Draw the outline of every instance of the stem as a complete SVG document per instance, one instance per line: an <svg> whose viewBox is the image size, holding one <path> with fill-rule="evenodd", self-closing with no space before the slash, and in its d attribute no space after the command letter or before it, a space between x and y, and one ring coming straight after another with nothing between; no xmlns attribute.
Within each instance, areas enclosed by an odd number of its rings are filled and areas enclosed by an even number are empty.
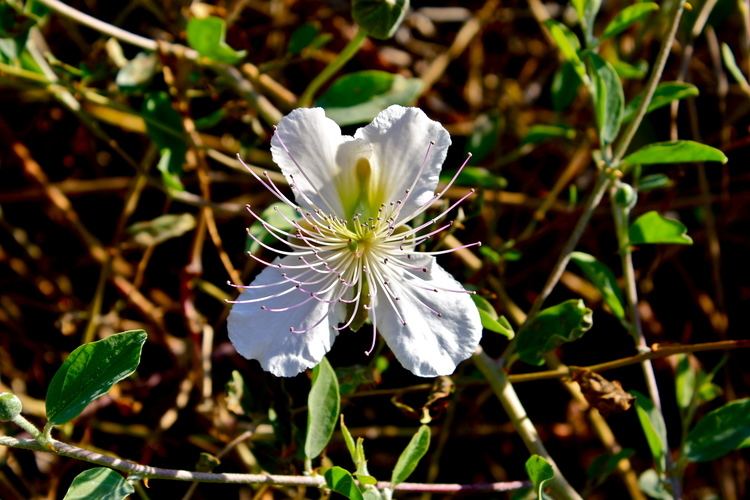
<svg viewBox="0 0 750 500"><path fill-rule="evenodd" d="M679 0L676 6L673 18L668 34L663 40L652 71L640 104L633 119L630 122L625 130L621 135L614 154L612 165L617 166L625 154L648 109L654 93L663 73L665 65L675 38L686 0Z"/></svg>
<svg viewBox="0 0 750 500"><path fill-rule="evenodd" d="M582 499L579 495L567 481L544 446L533 424L527 414L514 389L508 380L507 376L503 370L498 368L494 360L487 355L480 347L474 355L472 359L490 384L493 391L500 401L519 435L522 439L529 453L539 455L549 462L555 473L554 477L548 483L555 499Z"/></svg>
<svg viewBox="0 0 750 500"><path fill-rule="evenodd" d="M132 461L104 455L59 441L51 439L52 450L46 449L34 439L19 439L7 436L0 436L0 445L15 448L52 453L103 466L129 474L137 475L144 479L157 479L183 481L195 481L207 483L238 484L267 484L291 486L323 487L327 484L322 476L304 476L261 474L221 473L197 472L184 470L160 468L139 464ZM394 485L388 482L377 482L378 489L387 488L404 491L459 492L499 492L516 490L530 486L528 481L508 481L506 482L466 484L445 483L441 484L401 483Z"/></svg>
<svg viewBox="0 0 750 500"><path fill-rule="evenodd" d="M630 245L628 233L629 223L629 209L618 205L613 191L610 197L624 280L626 304L629 319L628 330L635 342L637 350L641 353L651 351L643 334L638 308L638 302L637 287L632 257L632 249ZM643 360L640 362L645 379L649 395L652 400L657 411L663 416L661 401L653 366L650 360ZM674 498L679 500L682 496L679 477L674 474L673 462L668 451L665 455L666 470L672 485L672 493ZM668 443L663 443L666 449L668 450Z"/></svg>
<svg viewBox="0 0 750 500"><path fill-rule="evenodd" d="M573 230L565 244L541 292L537 297L528 314L527 321L537 315L542 306L560 279L570 259L570 257L588 224L591 217L601 201L604 195L612 184L613 178L610 173L602 170L597 177L594 187L587 200L582 213Z"/></svg>
<svg viewBox="0 0 750 500"><path fill-rule="evenodd" d="M367 36L364 30L358 28L353 38L336 57L336 58L327 65L310 83L299 98L298 107L308 107L312 104L313 98L317 91L338 71L355 55L365 40Z"/></svg>

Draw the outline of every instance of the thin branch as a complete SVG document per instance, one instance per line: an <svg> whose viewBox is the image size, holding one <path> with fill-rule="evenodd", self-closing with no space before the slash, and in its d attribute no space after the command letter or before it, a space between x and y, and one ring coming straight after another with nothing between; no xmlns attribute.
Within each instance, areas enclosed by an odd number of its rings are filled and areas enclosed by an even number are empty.
<svg viewBox="0 0 750 500"><path fill-rule="evenodd" d="M214 473L161 468L144 465L128 460L104 455L53 439L49 440L53 450L46 449L34 439L19 439L8 436L0 436L0 445L15 448L41 452L48 452L103 466L141 478L210 483L235 484L261 484L312 487L320 488L326 485L325 479L320 475L304 476L266 474ZM444 483L429 484L415 483L402 483L395 485L389 482L378 482L377 487L381 489L387 488L398 491L453 492L500 492L521 489L529 486L529 481L509 481L505 482L466 484Z"/></svg>

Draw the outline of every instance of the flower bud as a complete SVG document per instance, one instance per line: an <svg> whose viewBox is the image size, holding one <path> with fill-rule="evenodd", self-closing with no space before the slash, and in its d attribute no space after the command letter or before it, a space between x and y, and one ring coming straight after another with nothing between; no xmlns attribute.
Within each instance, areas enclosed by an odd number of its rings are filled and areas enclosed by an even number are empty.
<svg viewBox="0 0 750 500"><path fill-rule="evenodd" d="M623 208L628 211L632 209L636 205L638 197L637 192L633 187L626 183L618 182L616 189L614 200L618 206Z"/></svg>
<svg viewBox="0 0 750 500"><path fill-rule="evenodd" d="M10 421L16 418L22 412L22 404L19 398L13 394L4 392L5 393L0 393L0 422Z"/></svg>

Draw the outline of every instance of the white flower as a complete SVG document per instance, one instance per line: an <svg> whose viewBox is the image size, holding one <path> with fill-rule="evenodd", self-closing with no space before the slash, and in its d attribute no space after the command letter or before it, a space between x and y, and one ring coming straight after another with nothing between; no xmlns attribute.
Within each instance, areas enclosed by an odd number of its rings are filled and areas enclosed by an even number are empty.
<svg viewBox="0 0 750 500"><path fill-rule="evenodd" d="M229 337L239 353L250 359L257 359L265 369L278 376L292 376L319 363L331 347L338 333L347 328L357 330L367 318L371 321L373 337L367 354L374 348L376 328L403 366L420 377L452 374L457 364L474 353L482 333L480 316L467 291L435 262L435 255L453 251L418 251L420 244L451 225L437 222L470 194L453 203L445 212L415 227L406 226L444 194L448 187L436 194L439 173L451 141L448 132L418 109L391 105L352 137L343 135L336 123L326 117L322 109L297 109L281 120L271 141L271 152L294 192L296 203L287 198L267 176L255 178L284 202L294 207L300 218L286 221L295 229L290 233L265 222L248 206L250 213L286 247L277 250L255 238L260 245L281 255L271 262L250 255L267 266L250 286L244 286L228 317Z"/></svg>

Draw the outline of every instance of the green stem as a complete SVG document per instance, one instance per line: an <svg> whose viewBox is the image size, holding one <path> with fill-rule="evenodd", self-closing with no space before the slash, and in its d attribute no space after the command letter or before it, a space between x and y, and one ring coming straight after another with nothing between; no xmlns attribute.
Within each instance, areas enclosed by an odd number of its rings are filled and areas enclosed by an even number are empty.
<svg viewBox="0 0 750 500"><path fill-rule="evenodd" d="M526 412L507 376L488 355L479 348L472 358L478 368L483 374L503 406L517 432L520 436L530 454L536 454L544 458L552 467L555 474L548 484L552 492L552 497L556 499L582 499L576 491L567 481L558 468L554 460L544 446L534 426Z"/></svg>
<svg viewBox="0 0 750 500"><path fill-rule="evenodd" d="M643 334L640 317L638 310L638 300L637 287L632 256L632 248L630 244L628 232L629 226L629 209L621 206L617 202L613 191L610 197L613 217L618 244L625 287L626 306L629 320L628 325L630 334L633 338L639 353L645 353L651 351ZM657 411L663 415L659 392L653 367L650 359L645 359L640 362L646 383L649 395ZM681 486L678 472L675 468L669 453L666 453L666 469L672 485L672 494L675 499L681 499ZM668 444L663 442L664 447L668 450Z"/></svg>
<svg viewBox="0 0 750 500"><path fill-rule="evenodd" d="M634 117L629 123L626 129L621 135L614 154L612 165L617 167L627 151L629 146L647 111L650 104L656 88L662 76L668 56L675 39L686 0L679 0L676 6L671 25L669 29L668 35L664 38L655 62L641 102Z"/></svg>
<svg viewBox="0 0 750 500"><path fill-rule="evenodd" d="M355 55L367 37L366 31L358 28L353 38L336 57L336 58L327 65L310 83L299 98L298 103L299 107L308 107L312 104L314 96L319 89Z"/></svg>

